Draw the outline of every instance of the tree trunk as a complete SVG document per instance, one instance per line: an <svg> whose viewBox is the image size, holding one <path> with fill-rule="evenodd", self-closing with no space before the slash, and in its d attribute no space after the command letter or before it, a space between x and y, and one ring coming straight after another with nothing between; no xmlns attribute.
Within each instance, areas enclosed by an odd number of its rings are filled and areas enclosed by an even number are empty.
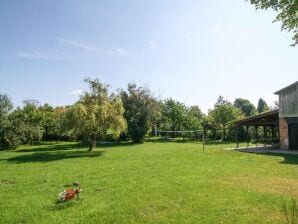
<svg viewBox="0 0 298 224"><path fill-rule="evenodd" d="M93 151L93 148L96 147L96 137L92 137L94 138L90 138L89 143L89 147L88 151Z"/></svg>
<svg viewBox="0 0 298 224"><path fill-rule="evenodd" d="M223 141L225 141L226 135L226 129L224 125L223 127Z"/></svg>
<svg viewBox="0 0 298 224"><path fill-rule="evenodd" d="M92 151L93 149L93 144L91 140L89 142L89 147L88 151Z"/></svg>

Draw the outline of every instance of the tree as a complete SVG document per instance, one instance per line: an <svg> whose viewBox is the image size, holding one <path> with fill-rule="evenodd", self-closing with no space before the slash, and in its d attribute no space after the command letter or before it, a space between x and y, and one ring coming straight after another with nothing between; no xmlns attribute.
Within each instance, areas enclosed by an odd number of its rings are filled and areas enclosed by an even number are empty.
<svg viewBox="0 0 298 224"><path fill-rule="evenodd" d="M198 106L191 106L187 108L187 112L185 125L185 129L188 130L197 130L202 128L202 126L204 115Z"/></svg>
<svg viewBox="0 0 298 224"><path fill-rule="evenodd" d="M152 135L155 135L155 130L159 128L161 123L161 101L159 101L152 97L150 97L149 100L150 109L149 114L149 133L150 131Z"/></svg>
<svg viewBox="0 0 298 224"><path fill-rule="evenodd" d="M121 97L125 110L124 116L127 122L128 133L134 143L141 143L144 141L145 137L148 132L150 128L150 121L152 125L156 125L155 116L158 116L158 105L156 105L156 101L152 95L149 89L144 87L137 87L137 85L131 82L128 86L127 91L121 90L120 93Z"/></svg>
<svg viewBox="0 0 298 224"><path fill-rule="evenodd" d="M67 131L68 131L68 129L69 125L66 125L66 116L67 112L70 107L71 106L58 106L60 107L55 107L53 110L53 117L54 123L51 127L50 132L50 134L57 137L58 138L55 140L59 141L61 139L71 139L70 136Z"/></svg>
<svg viewBox="0 0 298 224"><path fill-rule="evenodd" d="M221 96L220 96L214 106L214 109L209 112L208 117L209 115L212 121L222 129L222 140L225 140L226 138L226 130L230 124L233 124L234 120L235 122L238 116L239 116L239 112L230 102L226 100Z"/></svg>
<svg viewBox="0 0 298 224"><path fill-rule="evenodd" d="M43 116L42 112L38 109L39 103L35 100L30 99L28 100L24 100L23 103L24 105L22 109L18 109L19 114L19 118L22 123L24 123L25 143L27 143L31 144L36 141L40 141L42 138L44 132L43 123Z"/></svg>
<svg viewBox="0 0 298 224"><path fill-rule="evenodd" d="M246 117L252 116L256 114L257 112L256 108L255 107L249 100L240 98L236 98L238 99L235 99L234 103L234 107L238 108L245 116Z"/></svg>
<svg viewBox="0 0 298 224"><path fill-rule="evenodd" d="M162 112L162 128L166 130L175 131L177 131L184 130L187 118L188 111L186 106L182 103L174 100L171 97L163 102L161 110Z"/></svg>
<svg viewBox="0 0 298 224"><path fill-rule="evenodd" d="M13 106L10 99L7 95L3 94L0 94L0 120L1 118L1 117L6 115L12 110Z"/></svg>
<svg viewBox="0 0 298 224"><path fill-rule="evenodd" d="M295 42L291 45L294 46L298 43L298 18L297 14L298 10L298 1L296 0L250 0L251 4L254 4L256 7L256 9L266 9L271 8L278 13L277 14L277 15L274 21L274 22L279 21L282 23L282 30L291 31L293 31L294 35L291 39Z"/></svg>
<svg viewBox="0 0 298 224"><path fill-rule="evenodd" d="M7 119L2 123L2 128L3 132L2 137L2 145L6 148L10 149L14 149L18 147L18 146L26 141L26 131L27 127L25 123L24 124L23 114L22 110L18 109L8 115Z"/></svg>
<svg viewBox="0 0 298 224"><path fill-rule="evenodd" d="M79 101L73 106L69 109L66 115L68 118L68 126L78 135L82 136L88 140L89 144L89 152L96 146L96 139L99 137L104 138L108 135L116 138L119 137L120 133L126 128L126 124L123 116L124 110L120 97L113 94L109 94L109 86L101 83L98 79L93 79L87 78L84 80L89 86L91 92L86 92L82 94Z"/></svg>
<svg viewBox="0 0 298 224"><path fill-rule="evenodd" d="M57 139L56 136L56 132L57 132L56 128L57 128L56 122L53 111L54 111L53 107L46 103L46 104L43 105L38 107L38 109L40 112L42 117L42 121L41 121L43 129L44 129L43 138L43 140L52 140Z"/></svg>
<svg viewBox="0 0 298 224"><path fill-rule="evenodd" d="M258 102L258 104L257 109L258 113L262 113L270 110L269 109L269 108L265 100L261 98L260 98Z"/></svg>
<svg viewBox="0 0 298 224"><path fill-rule="evenodd" d="M23 108L18 108L12 112L7 115L5 119L0 119L2 120L1 129L2 129L1 134L1 141L3 146L12 149L17 148L20 144L27 143L31 144L35 141L41 140L43 133L42 119L42 115L38 108L38 102L34 100L25 100Z"/></svg>
<svg viewBox="0 0 298 224"><path fill-rule="evenodd" d="M7 127L9 123L8 116L9 112L12 110L13 106L10 99L7 95L3 94L0 94L0 145L5 146L3 145L7 145L6 144L4 136L5 136L5 133L7 130L6 126Z"/></svg>

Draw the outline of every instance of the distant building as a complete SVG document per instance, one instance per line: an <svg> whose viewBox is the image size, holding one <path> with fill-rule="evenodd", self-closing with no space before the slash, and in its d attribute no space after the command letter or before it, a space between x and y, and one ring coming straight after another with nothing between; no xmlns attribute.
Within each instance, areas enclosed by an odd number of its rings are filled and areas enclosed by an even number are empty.
<svg viewBox="0 0 298 224"><path fill-rule="evenodd" d="M263 127L264 131L264 136L265 142L268 142L268 137L266 137L271 135L272 143L275 136L279 137L280 148L285 150L290 149L294 149L298 150L298 81L274 93L279 96L279 109L277 110L267 112L254 116L243 119L236 122L237 126L245 126L248 130L251 126L255 127L256 135L259 127ZM272 133L268 133L269 130Z"/></svg>

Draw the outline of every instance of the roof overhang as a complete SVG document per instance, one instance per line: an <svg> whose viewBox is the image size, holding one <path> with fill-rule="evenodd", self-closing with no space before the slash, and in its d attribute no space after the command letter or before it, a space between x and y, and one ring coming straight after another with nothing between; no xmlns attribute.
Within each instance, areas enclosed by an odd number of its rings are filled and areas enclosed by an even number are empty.
<svg viewBox="0 0 298 224"><path fill-rule="evenodd" d="M297 87L298 87L298 81L297 81L293 83L292 84L287 86L282 89L279 90L274 93L274 94L278 95L281 94L281 93Z"/></svg>
<svg viewBox="0 0 298 224"><path fill-rule="evenodd" d="M279 118L279 110L275 110L267 112L266 112L253 116L240 120L236 121L237 126L238 125L255 126L275 126L278 124Z"/></svg>

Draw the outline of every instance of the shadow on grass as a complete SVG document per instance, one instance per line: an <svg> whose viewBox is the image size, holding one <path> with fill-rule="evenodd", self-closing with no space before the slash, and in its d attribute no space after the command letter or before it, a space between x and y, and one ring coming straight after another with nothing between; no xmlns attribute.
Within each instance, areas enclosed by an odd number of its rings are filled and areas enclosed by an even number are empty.
<svg viewBox="0 0 298 224"><path fill-rule="evenodd" d="M46 144L38 146L33 146L30 148L22 148L15 151L16 152L51 152L67 150L82 149L88 149L88 146L80 143L76 143L71 142L67 143ZM97 148L105 148L131 146L135 145L135 143L129 142L98 142L96 145Z"/></svg>
<svg viewBox="0 0 298 224"><path fill-rule="evenodd" d="M263 151L263 153L260 149L260 151L252 151L254 150L249 151L244 149L238 149L240 150L235 149L235 151L245 153L249 153L262 155L271 156L283 157L284 161L280 162L282 164L287 164L298 165L298 155L293 154L289 154L274 152L269 152Z"/></svg>
<svg viewBox="0 0 298 224"><path fill-rule="evenodd" d="M280 162L280 163L284 164L288 164L297 165L298 163L298 155L287 154L277 153L272 153L269 152L265 153L265 155L274 156L283 157L284 161Z"/></svg>
<svg viewBox="0 0 298 224"><path fill-rule="evenodd" d="M96 151L92 152L86 151L64 151L60 152L54 152L56 153L50 152L39 152L28 154L26 154L6 159L2 159L2 161L6 161L10 163L16 163L37 162L48 162L66 159L84 158L91 157L99 157L105 152L103 151Z"/></svg>
<svg viewBox="0 0 298 224"><path fill-rule="evenodd" d="M38 152L55 151L71 150L76 149L81 149L85 148L88 149L88 147L79 143L49 143L51 144L33 145L32 147L28 148L22 148L15 151L18 152Z"/></svg>
<svg viewBox="0 0 298 224"><path fill-rule="evenodd" d="M112 148L123 147L127 147L137 145L139 144L131 142L126 141L128 142L98 142L96 145L97 148L110 148L114 147Z"/></svg>
<svg viewBox="0 0 298 224"><path fill-rule="evenodd" d="M73 207L77 205L80 205L82 202L81 198L80 200L73 199L75 200L71 200L66 202L60 202L56 201L51 205L44 206L44 208L49 210L56 211L62 210Z"/></svg>

